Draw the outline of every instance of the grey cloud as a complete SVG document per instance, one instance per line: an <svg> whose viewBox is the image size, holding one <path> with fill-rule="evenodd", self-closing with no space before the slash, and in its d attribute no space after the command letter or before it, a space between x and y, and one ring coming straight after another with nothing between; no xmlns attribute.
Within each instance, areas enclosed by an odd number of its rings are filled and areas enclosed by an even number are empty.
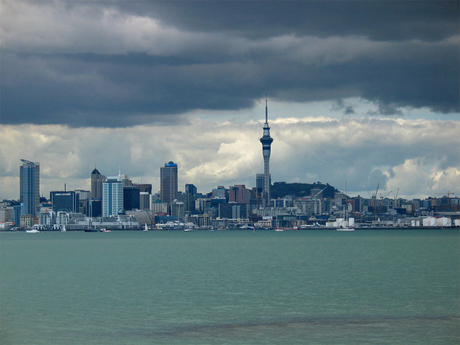
<svg viewBox="0 0 460 345"><path fill-rule="evenodd" d="M353 106L347 104L342 100L344 99L338 99L337 101L336 99L332 108L334 110L342 110L345 115L350 115L355 114L355 110L354 110Z"/></svg>
<svg viewBox="0 0 460 345"><path fill-rule="evenodd" d="M198 109L215 110L237 110L251 107L266 93L280 101L304 102L359 97L377 103L381 115L400 115L402 107L427 107L439 113L460 112L459 60L458 39L449 38L458 34L458 16L452 15L458 8L457 2L275 2L130 2L84 3L84 6L96 6L101 14L108 7L120 11L116 18L136 14L157 19L160 24L181 29L158 38L147 50L148 40L137 45L123 38L119 54L102 49L96 53L90 36L81 37L75 45L80 51L70 53L67 47L73 47L72 42L66 42L64 47L48 53L15 51L14 41L9 49L1 48L1 124L31 123L42 124L60 123L76 127L86 126L119 127L148 123L183 120L177 115ZM80 3L66 3L65 9L72 11ZM111 37L111 48L117 43L116 31ZM353 114L353 108L346 107L344 113ZM100 32L96 36L99 43L104 36ZM154 43L163 46L161 52L154 47Z"/></svg>
<svg viewBox="0 0 460 345"><path fill-rule="evenodd" d="M418 39L430 41L443 39L458 34L458 21L459 5L457 1L298 1L212 1L204 3L197 1L178 1L170 2L154 1L129 3L116 1L115 6L119 6L125 12L151 16L182 29L208 32L223 31L232 31L246 37L259 38L293 33L300 36L309 35L318 37L339 36L365 36L377 40L397 40Z"/></svg>

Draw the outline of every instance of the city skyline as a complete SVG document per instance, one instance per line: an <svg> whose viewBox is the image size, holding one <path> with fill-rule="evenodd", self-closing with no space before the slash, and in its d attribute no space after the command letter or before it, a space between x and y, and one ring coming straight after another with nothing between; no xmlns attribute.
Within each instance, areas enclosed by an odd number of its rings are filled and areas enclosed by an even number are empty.
<svg viewBox="0 0 460 345"><path fill-rule="evenodd" d="M270 133L276 140L270 158L271 182L326 182L351 195L367 197L379 184L382 195L391 192L407 198L422 198L458 190L460 184L459 5L457 1L395 2L376 1L370 2L140 2L29 2L4 0L2 4L1 39L0 188L0 198L19 199L18 161L22 158L40 162L40 194L48 197L51 190L91 189L89 175L96 163L103 175L115 175L120 169L138 183L151 183L155 191L160 188L159 167L172 160L179 166L179 190L192 183L201 191L209 191L218 186L255 185L255 176L263 170L259 138L263 121L265 94L270 100Z"/></svg>

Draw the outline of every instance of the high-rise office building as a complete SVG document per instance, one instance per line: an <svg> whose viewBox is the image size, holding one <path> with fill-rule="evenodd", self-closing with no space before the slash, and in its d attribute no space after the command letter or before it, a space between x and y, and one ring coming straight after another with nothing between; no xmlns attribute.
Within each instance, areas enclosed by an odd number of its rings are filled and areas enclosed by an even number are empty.
<svg viewBox="0 0 460 345"><path fill-rule="evenodd" d="M101 217L102 215L102 199L90 199L88 200L87 201L88 204L87 209L87 215L90 217Z"/></svg>
<svg viewBox="0 0 460 345"><path fill-rule="evenodd" d="M262 144L263 155L264 163L264 175L262 197L262 206L267 208L270 204L270 179L269 164L271 149L271 145L273 141L270 135L270 128L268 122L268 105L266 97L265 118L265 123L263 129L263 137L259 139Z"/></svg>
<svg viewBox="0 0 460 345"><path fill-rule="evenodd" d="M124 186L123 189L123 201L124 209L129 211L133 210L140 209L140 188L137 186Z"/></svg>
<svg viewBox="0 0 460 345"><path fill-rule="evenodd" d="M121 212L123 212L123 184L122 180L121 175L116 176L109 176L102 186L102 217L116 216Z"/></svg>
<svg viewBox="0 0 460 345"><path fill-rule="evenodd" d="M194 212L195 210L195 202L197 191L197 187L192 184L186 184L185 187L185 203L184 201L185 212Z"/></svg>
<svg viewBox="0 0 460 345"><path fill-rule="evenodd" d="M28 214L36 216L39 212L40 204L39 184L40 167L38 162L33 163L33 162L27 160L21 159L23 163L20 167L20 201L23 205L22 214Z"/></svg>
<svg viewBox="0 0 460 345"><path fill-rule="evenodd" d="M178 170L177 166L178 165L171 161L166 163L164 167L161 167L160 172L160 197L162 202L170 203L176 199L178 194Z"/></svg>
<svg viewBox="0 0 460 345"><path fill-rule="evenodd" d="M50 197L52 205L52 210L56 212L62 211L69 212L79 212L79 195L73 191L50 191Z"/></svg>
<svg viewBox="0 0 460 345"><path fill-rule="evenodd" d="M139 187L140 193L140 206L139 204L140 209L145 210L149 210L150 208L150 199L152 192L152 185L150 184L135 184L135 186Z"/></svg>
<svg viewBox="0 0 460 345"><path fill-rule="evenodd" d="M93 198L94 199L98 198L102 198L102 186L105 181L106 181L106 177L103 175L95 168L92 172L91 175L91 192L89 198Z"/></svg>
<svg viewBox="0 0 460 345"><path fill-rule="evenodd" d="M246 189L245 185L235 185L229 187L229 203L235 202L234 203L248 204L250 200L250 190Z"/></svg>

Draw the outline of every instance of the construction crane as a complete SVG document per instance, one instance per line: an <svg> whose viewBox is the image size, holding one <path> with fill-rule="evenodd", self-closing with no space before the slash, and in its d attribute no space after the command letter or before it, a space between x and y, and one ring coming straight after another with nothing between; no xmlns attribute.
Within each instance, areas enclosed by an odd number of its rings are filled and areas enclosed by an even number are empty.
<svg viewBox="0 0 460 345"><path fill-rule="evenodd" d="M446 193L436 193L434 194L438 194L446 196L447 194L447 198L450 198L450 195L455 194L455 192L451 192L449 191Z"/></svg>
<svg viewBox="0 0 460 345"><path fill-rule="evenodd" d="M376 193L372 195L374 210L375 213L377 206L377 195L379 188L379 184L378 182L377 187L375 192Z"/></svg>
<svg viewBox="0 0 460 345"><path fill-rule="evenodd" d="M155 218L153 212L150 210L144 210L146 213L148 217L150 224L150 225L154 225L155 223Z"/></svg>
<svg viewBox="0 0 460 345"><path fill-rule="evenodd" d="M454 193L456 192L452 192L448 191L447 193L436 193L434 194L439 194L445 196L447 195L448 203L450 206L450 195L456 194Z"/></svg>
<svg viewBox="0 0 460 345"><path fill-rule="evenodd" d="M377 196L377 195L379 188L379 184L378 182L376 189L376 193L375 191L374 198L378 197Z"/></svg>
<svg viewBox="0 0 460 345"><path fill-rule="evenodd" d="M389 195L392 191L388 192L387 194L383 195L380 193L381 201L381 206L385 205L384 204L383 200L384 200L385 197Z"/></svg>
<svg viewBox="0 0 460 345"><path fill-rule="evenodd" d="M319 192L312 197L312 199L315 199L316 197L317 196L323 192L327 187L327 186L324 188Z"/></svg>

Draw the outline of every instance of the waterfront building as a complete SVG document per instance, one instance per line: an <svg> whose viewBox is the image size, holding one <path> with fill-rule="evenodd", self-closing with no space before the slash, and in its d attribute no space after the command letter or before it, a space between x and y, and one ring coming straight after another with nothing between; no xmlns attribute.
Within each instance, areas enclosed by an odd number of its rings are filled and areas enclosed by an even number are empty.
<svg viewBox="0 0 460 345"><path fill-rule="evenodd" d="M270 180L269 163L271 150L271 146L273 139L270 135L270 128L268 122L268 105L266 97L265 118L265 123L263 129L263 137L259 139L262 144L263 157L264 161L264 175L263 179L262 202L262 207L268 207L270 202Z"/></svg>
<svg viewBox="0 0 460 345"><path fill-rule="evenodd" d="M35 217L33 215L29 214L22 214L20 217L20 227L23 228L29 228L33 226L35 221Z"/></svg>
<svg viewBox="0 0 460 345"><path fill-rule="evenodd" d="M174 162L170 161L171 162L166 163L164 167L161 167L160 172L160 197L161 201L169 204L177 198L178 192L178 167Z"/></svg>
<svg viewBox="0 0 460 345"><path fill-rule="evenodd" d="M103 175L95 168L92 172L91 175L91 191L89 197L94 199L97 198L102 198L102 189L103 184L106 180L106 177Z"/></svg>
<svg viewBox="0 0 460 345"><path fill-rule="evenodd" d="M63 211L68 212L79 212L79 195L73 191L51 191L50 194L50 198L52 205L52 210L55 212Z"/></svg>
<svg viewBox="0 0 460 345"><path fill-rule="evenodd" d="M32 162L27 160L21 159L23 163L20 167L20 201L24 206L22 210L22 214L29 214L34 216L38 214L40 206L40 191L39 187L40 175L40 166L38 162Z"/></svg>
<svg viewBox="0 0 460 345"><path fill-rule="evenodd" d="M22 212L23 206L22 202L21 204L13 206L13 223L14 225L19 226L20 224L20 219Z"/></svg>
<svg viewBox="0 0 460 345"><path fill-rule="evenodd" d="M120 175L116 176L109 176L103 184L102 203L102 216L104 217L117 216L118 214L123 212L123 183Z"/></svg>
<svg viewBox="0 0 460 345"><path fill-rule="evenodd" d="M11 222L12 224L14 217L14 208L12 207L1 207L0 210L0 223Z"/></svg>

